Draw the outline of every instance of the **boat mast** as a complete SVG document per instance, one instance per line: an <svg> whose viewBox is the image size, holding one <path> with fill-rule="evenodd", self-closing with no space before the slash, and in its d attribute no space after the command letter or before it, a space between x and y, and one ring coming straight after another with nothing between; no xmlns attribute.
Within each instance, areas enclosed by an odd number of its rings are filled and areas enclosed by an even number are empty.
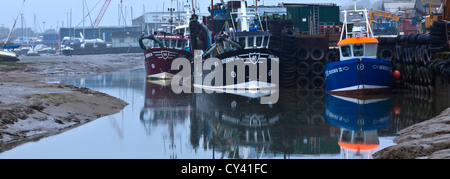
<svg viewBox="0 0 450 179"><path fill-rule="evenodd" d="M82 18L83 26L83 37L85 34L85 0L83 0L82 3L83 9L82 7L83 11L83 20Z"/></svg>
<svg viewBox="0 0 450 179"><path fill-rule="evenodd" d="M3 46L5 46L9 39L12 34L13 31L16 25L17 20L19 16L20 14L21 16L21 12L23 8L25 1L26 0L23 0L23 2L18 14L15 19L13 26L10 31L5 41Z"/></svg>
<svg viewBox="0 0 450 179"><path fill-rule="evenodd" d="M347 10L345 10L343 11L344 15L344 19L343 28L341 32L341 35L340 40L346 39L347 37L347 33L346 31L348 30L347 23ZM345 38L344 36L345 33Z"/></svg>
<svg viewBox="0 0 450 179"><path fill-rule="evenodd" d="M248 22L246 6L246 2L245 0L241 0L241 27L240 31L242 32L245 31L249 31L249 27Z"/></svg>
<svg viewBox="0 0 450 179"><path fill-rule="evenodd" d="M170 16L169 22L170 28L170 33L174 32L173 31L173 9L174 11L173 4L173 0L171 0Z"/></svg>

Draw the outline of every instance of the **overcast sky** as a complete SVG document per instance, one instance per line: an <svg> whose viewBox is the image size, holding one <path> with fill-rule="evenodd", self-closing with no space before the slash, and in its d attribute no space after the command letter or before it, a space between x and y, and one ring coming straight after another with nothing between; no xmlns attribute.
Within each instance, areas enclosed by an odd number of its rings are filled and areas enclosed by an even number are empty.
<svg viewBox="0 0 450 179"><path fill-rule="evenodd" d="M68 24L67 22L68 14L72 8L72 27L79 25L81 27L83 12L83 0L26 0L22 12L25 21L25 26L34 29L35 24L39 24L40 28L43 28L45 21L45 29L61 27L64 22L65 28ZM164 5L165 9L171 6L171 0L123 0L122 5L124 9L127 8L127 24L130 25L131 13L131 6L133 9L133 15L135 18L142 15L145 6L145 11L161 11ZM0 26L11 27L16 16L17 16L22 5L23 0L0 0L0 13L1 11ZM119 25L119 5L121 0L112 0L99 26L115 26ZM260 0L259 4L271 5L275 5L281 2L314 3L336 3L339 5L345 3L351 2L351 0ZM105 1L106 0L85 0L90 11L92 9L91 16L93 22L96 18ZM211 0L193 0L199 4L200 4L202 13L206 12L207 7L211 2ZM177 1L180 4L188 2L185 0L173 0L173 7L177 7ZM90 26L91 22L88 17L85 22L86 26ZM15 28L20 28L21 24L20 17ZM252 5L254 0L249 0L248 4ZM214 0L214 3L221 1L219 0ZM35 14L37 19L37 23L35 23ZM89 11L85 8L85 14Z"/></svg>

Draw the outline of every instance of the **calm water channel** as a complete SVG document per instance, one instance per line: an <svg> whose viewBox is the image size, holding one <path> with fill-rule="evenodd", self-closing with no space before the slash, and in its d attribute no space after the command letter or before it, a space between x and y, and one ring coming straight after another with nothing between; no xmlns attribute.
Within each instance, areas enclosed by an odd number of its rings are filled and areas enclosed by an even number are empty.
<svg viewBox="0 0 450 179"><path fill-rule="evenodd" d="M291 89L281 91L278 103L271 105L261 105L258 98L251 98L230 94L174 94L169 86L164 86L144 81L145 73L144 69L135 69L61 82L81 87L85 87L112 95L129 103L120 113L102 118L65 132L33 142L26 143L0 154L0 158L149 158L153 159L186 158L190 159L237 158L370 158L373 153L395 143L392 141L398 131L411 125L428 119L439 113L435 100L428 97L417 97L412 94L400 93L363 100L332 96L318 90L311 91Z"/></svg>

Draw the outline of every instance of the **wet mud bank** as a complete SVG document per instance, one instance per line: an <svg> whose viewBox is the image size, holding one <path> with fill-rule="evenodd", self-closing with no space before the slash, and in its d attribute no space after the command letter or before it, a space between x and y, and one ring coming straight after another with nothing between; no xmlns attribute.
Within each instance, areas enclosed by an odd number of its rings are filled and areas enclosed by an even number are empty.
<svg viewBox="0 0 450 179"><path fill-rule="evenodd" d="M394 141L398 145L391 146L381 150L373 154L373 159L450 159L450 108L448 108L439 115L433 118L411 126L400 131Z"/></svg>
<svg viewBox="0 0 450 179"><path fill-rule="evenodd" d="M71 85L51 83L45 83L45 81L55 81L99 74L133 68L143 65L142 54L116 54L112 55L90 55L66 57L64 56L48 56L24 57L20 62L14 63L0 63L0 152L6 151L16 146L26 142L38 140L44 137L54 135L102 117L120 112L128 104L125 102L112 96L85 88L79 88Z"/></svg>

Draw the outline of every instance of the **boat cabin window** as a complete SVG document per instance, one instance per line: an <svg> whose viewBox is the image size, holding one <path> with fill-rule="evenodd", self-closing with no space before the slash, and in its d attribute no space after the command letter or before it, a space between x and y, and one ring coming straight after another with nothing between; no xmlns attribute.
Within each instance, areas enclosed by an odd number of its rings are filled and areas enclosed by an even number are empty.
<svg viewBox="0 0 450 179"><path fill-rule="evenodd" d="M256 37L256 46L259 46L257 47L262 46L263 46L262 41L262 37Z"/></svg>
<svg viewBox="0 0 450 179"><path fill-rule="evenodd" d="M265 47L264 43L265 45L264 40L264 36L260 37L256 37L256 46L258 46Z"/></svg>
<svg viewBox="0 0 450 179"><path fill-rule="evenodd" d="M246 43L246 38L244 37L240 37L238 40L240 44L245 45Z"/></svg>
<svg viewBox="0 0 450 179"><path fill-rule="evenodd" d="M343 57L350 57L351 55L351 47L349 46L341 46L341 53Z"/></svg>
<svg viewBox="0 0 450 179"><path fill-rule="evenodd" d="M161 41L162 41L164 46L167 47L168 47L169 43L168 40L164 39L161 39Z"/></svg>
<svg viewBox="0 0 450 179"><path fill-rule="evenodd" d="M340 141L344 142L348 142L352 140L352 132L348 130L342 130L341 132Z"/></svg>
<svg viewBox="0 0 450 179"><path fill-rule="evenodd" d="M160 45L157 41L153 41L152 39L153 44L153 48L159 48L160 46Z"/></svg>
<svg viewBox="0 0 450 179"><path fill-rule="evenodd" d="M376 56L377 51L377 47L378 45L374 43L372 44L365 44L365 55L368 56Z"/></svg>
<svg viewBox="0 0 450 179"><path fill-rule="evenodd" d="M171 48L175 48L176 46L177 40L172 40L174 39L170 40L170 46Z"/></svg>
<svg viewBox="0 0 450 179"><path fill-rule="evenodd" d="M269 42L269 38L271 38L269 36L265 36L263 39L263 47L267 47Z"/></svg>
<svg viewBox="0 0 450 179"><path fill-rule="evenodd" d="M183 46L183 42L185 41L180 40L178 42L177 40L177 44L176 48L181 49Z"/></svg>
<svg viewBox="0 0 450 179"><path fill-rule="evenodd" d="M353 47L353 53L355 57L364 56L364 45L362 44L354 44Z"/></svg>
<svg viewBox="0 0 450 179"><path fill-rule="evenodd" d="M253 47L254 45L254 37L253 36L249 36L248 38L247 47Z"/></svg>

